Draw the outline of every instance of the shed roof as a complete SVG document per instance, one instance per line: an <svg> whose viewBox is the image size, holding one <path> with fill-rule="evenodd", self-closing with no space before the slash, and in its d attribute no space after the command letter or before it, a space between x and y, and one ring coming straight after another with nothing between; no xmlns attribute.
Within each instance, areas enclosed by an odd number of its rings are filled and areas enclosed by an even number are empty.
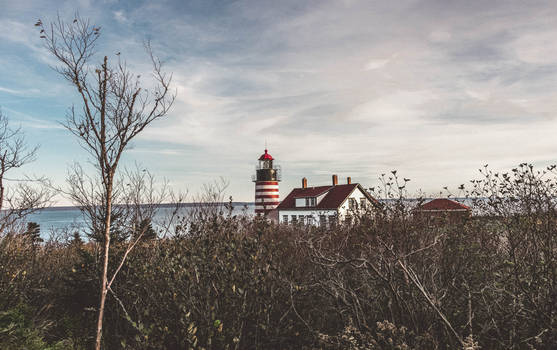
<svg viewBox="0 0 557 350"><path fill-rule="evenodd" d="M444 211L465 210L470 210L470 207L462 204L455 201L444 198L438 198L424 204L417 208L417 210L426 211Z"/></svg>

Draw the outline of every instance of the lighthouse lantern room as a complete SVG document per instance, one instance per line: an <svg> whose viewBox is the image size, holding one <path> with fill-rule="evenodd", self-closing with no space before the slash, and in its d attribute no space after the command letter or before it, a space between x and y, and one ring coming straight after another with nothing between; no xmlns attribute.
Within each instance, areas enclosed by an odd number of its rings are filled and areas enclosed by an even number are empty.
<svg viewBox="0 0 557 350"><path fill-rule="evenodd" d="M281 179L281 172L280 166L273 164L274 158L269 154L266 148L264 152L259 158L259 163L256 167L256 174L251 178L255 183L255 213L259 216L266 216L280 204L279 198L279 189L278 184Z"/></svg>

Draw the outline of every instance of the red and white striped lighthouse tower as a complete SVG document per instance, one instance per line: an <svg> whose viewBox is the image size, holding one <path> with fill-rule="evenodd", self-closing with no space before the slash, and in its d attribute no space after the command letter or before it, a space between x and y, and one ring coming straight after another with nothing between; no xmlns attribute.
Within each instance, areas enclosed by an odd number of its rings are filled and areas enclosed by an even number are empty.
<svg viewBox="0 0 557 350"><path fill-rule="evenodd" d="M268 216L269 212L276 208L280 202L279 197L279 188L278 184L281 179L280 167L273 164L274 159L268 152L266 148L264 154L259 157L259 163L256 168L256 175L251 178L255 183L255 211L256 215Z"/></svg>

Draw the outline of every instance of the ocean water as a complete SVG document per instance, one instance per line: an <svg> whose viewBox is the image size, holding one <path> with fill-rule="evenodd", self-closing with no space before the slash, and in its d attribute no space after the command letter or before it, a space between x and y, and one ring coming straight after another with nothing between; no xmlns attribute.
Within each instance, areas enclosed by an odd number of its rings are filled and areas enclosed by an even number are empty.
<svg viewBox="0 0 557 350"><path fill-rule="evenodd" d="M45 240L52 235L56 235L68 230L73 231L82 231L87 228L85 218L78 208L74 207L54 207L43 209L27 216L27 222L35 222L40 225L41 235ZM234 202L233 204L233 215L254 215L255 207L254 203ZM166 206L163 206L158 209L157 213L153 219L153 224L155 228L166 220L174 208ZM470 199L458 198L458 201L473 208L473 213L478 213ZM180 209L179 216L186 216L192 209L192 205L187 205ZM409 199L404 202L410 207L414 207L418 202L414 199ZM379 201L386 204L393 201L384 199ZM429 201L431 199L426 199L425 202Z"/></svg>
<svg viewBox="0 0 557 350"><path fill-rule="evenodd" d="M27 216L26 222L37 222L40 226L42 238L48 238L51 234L69 229L72 230L79 230L87 227L85 219L83 215L79 209L75 207L51 207L42 209ZM254 203L233 203L233 210L232 215L253 215L255 210ZM173 207L163 206L158 209L153 221L154 225L164 222L167 217L171 214L174 209ZM183 216L188 214L193 208L187 205L180 209L179 215Z"/></svg>

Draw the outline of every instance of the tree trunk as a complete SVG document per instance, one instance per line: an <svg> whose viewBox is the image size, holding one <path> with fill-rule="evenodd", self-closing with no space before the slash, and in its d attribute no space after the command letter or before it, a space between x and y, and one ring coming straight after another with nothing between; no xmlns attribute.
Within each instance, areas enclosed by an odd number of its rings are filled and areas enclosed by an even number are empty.
<svg viewBox="0 0 557 350"><path fill-rule="evenodd" d="M103 325L104 308L108 289L107 288L108 261L109 261L110 234L111 216L112 194L112 182L111 179L107 185L106 214L105 222L104 243L104 255L102 279L101 293L98 316L95 350L100 350L101 348L102 329Z"/></svg>
<svg viewBox="0 0 557 350"><path fill-rule="evenodd" d="M4 191L3 181L1 178L0 180L0 211L3 207L4 193Z"/></svg>
<svg viewBox="0 0 557 350"><path fill-rule="evenodd" d="M2 162L0 173L0 210L3 209L4 194L5 192L4 183L3 183L5 171L4 158L2 158L1 164Z"/></svg>

